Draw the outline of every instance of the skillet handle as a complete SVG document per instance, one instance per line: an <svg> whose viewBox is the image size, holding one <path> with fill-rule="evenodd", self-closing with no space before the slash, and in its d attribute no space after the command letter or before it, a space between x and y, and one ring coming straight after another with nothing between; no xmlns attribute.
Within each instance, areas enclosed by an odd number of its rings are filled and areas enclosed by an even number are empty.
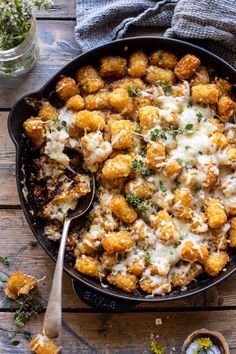
<svg viewBox="0 0 236 354"><path fill-rule="evenodd" d="M130 311L133 307L139 304L139 302L134 301L136 302L125 300L120 299L109 295L100 293L100 292L85 286L81 283L77 281L73 280L72 281L73 289L80 299L88 305L96 308L97 309L107 312L119 313L126 312Z"/></svg>
<svg viewBox="0 0 236 354"><path fill-rule="evenodd" d="M68 233L71 220L66 218L64 222L64 225L58 255L50 294L46 311L44 320L43 329L43 333L49 338L55 338L59 336L61 332L62 320L62 282L63 270L64 256L67 238Z"/></svg>

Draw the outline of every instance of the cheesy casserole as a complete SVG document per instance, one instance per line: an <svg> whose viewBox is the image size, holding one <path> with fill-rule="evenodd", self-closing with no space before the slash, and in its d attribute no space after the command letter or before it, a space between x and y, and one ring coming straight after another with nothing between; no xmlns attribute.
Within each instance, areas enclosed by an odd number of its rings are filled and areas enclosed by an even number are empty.
<svg viewBox="0 0 236 354"><path fill-rule="evenodd" d="M79 68L73 77L60 77L55 89L61 105L54 106L47 100L42 100L37 116L28 118L24 123L25 132L29 139L33 154L31 179L34 186L34 199L39 208L39 216L46 220L45 236L53 240L60 240L63 222L68 210L75 208L80 197L89 192L89 179L87 175L73 172L80 165L94 173L96 180L96 199L83 227L75 227L69 236L67 249L75 258L74 267L85 275L98 278L104 286L110 284L128 293L140 290L150 296L167 294L176 288L183 289L204 272L213 277L223 270L229 261L228 248L236 247L236 127L233 121L236 105L232 97L232 85L226 79L217 77L214 71L202 65L199 58L191 54L178 58L172 53L158 49L149 55L140 49L128 55L103 57L97 67L87 65Z"/></svg>

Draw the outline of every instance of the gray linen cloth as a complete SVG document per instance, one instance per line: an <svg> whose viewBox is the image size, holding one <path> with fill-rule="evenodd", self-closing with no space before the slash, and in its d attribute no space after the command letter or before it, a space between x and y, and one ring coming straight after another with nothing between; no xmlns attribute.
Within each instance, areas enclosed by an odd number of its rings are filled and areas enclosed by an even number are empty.
<svg viewBox="0 0 236 354"><path fill-rule="evenodd" d="M130 25L142 27L169 27L163 36L186 40L206 48L222 57L236 68L236 0L145 0L77 0L76 11L77 24L75 30L75 37L80 47L81 51L85 51L109 41L118 39L123 37L127 31Z"/></svg>

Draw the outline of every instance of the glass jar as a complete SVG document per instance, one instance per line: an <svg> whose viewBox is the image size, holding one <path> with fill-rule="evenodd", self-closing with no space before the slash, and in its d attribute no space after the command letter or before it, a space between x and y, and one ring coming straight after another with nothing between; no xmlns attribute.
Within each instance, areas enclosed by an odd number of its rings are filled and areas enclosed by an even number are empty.
<svg viewBox="0 0 236 354"><path fill-rule="evenodd" d="M32 68L38 59L39 51L38 43L37 38L36 21L35 17L32 16L31 26L28 34L26 38L17 46L13 48L6 50L0 51L0 76L17 76L27 72Z"/></svg>

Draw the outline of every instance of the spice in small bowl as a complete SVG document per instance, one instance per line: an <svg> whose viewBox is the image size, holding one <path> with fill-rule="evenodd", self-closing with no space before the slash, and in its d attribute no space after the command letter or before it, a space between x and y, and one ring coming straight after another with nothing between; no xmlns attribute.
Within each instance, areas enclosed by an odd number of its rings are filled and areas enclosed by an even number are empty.
<svg viewBox="0 0 236 354"><path fill-rule="evenodd" d="M228 345L225 339L220 333L216 331L211 331L206 329L202 329L194 332L189 335L185 341L182 348L182 353L185 354L230 354Z"/></svg>

